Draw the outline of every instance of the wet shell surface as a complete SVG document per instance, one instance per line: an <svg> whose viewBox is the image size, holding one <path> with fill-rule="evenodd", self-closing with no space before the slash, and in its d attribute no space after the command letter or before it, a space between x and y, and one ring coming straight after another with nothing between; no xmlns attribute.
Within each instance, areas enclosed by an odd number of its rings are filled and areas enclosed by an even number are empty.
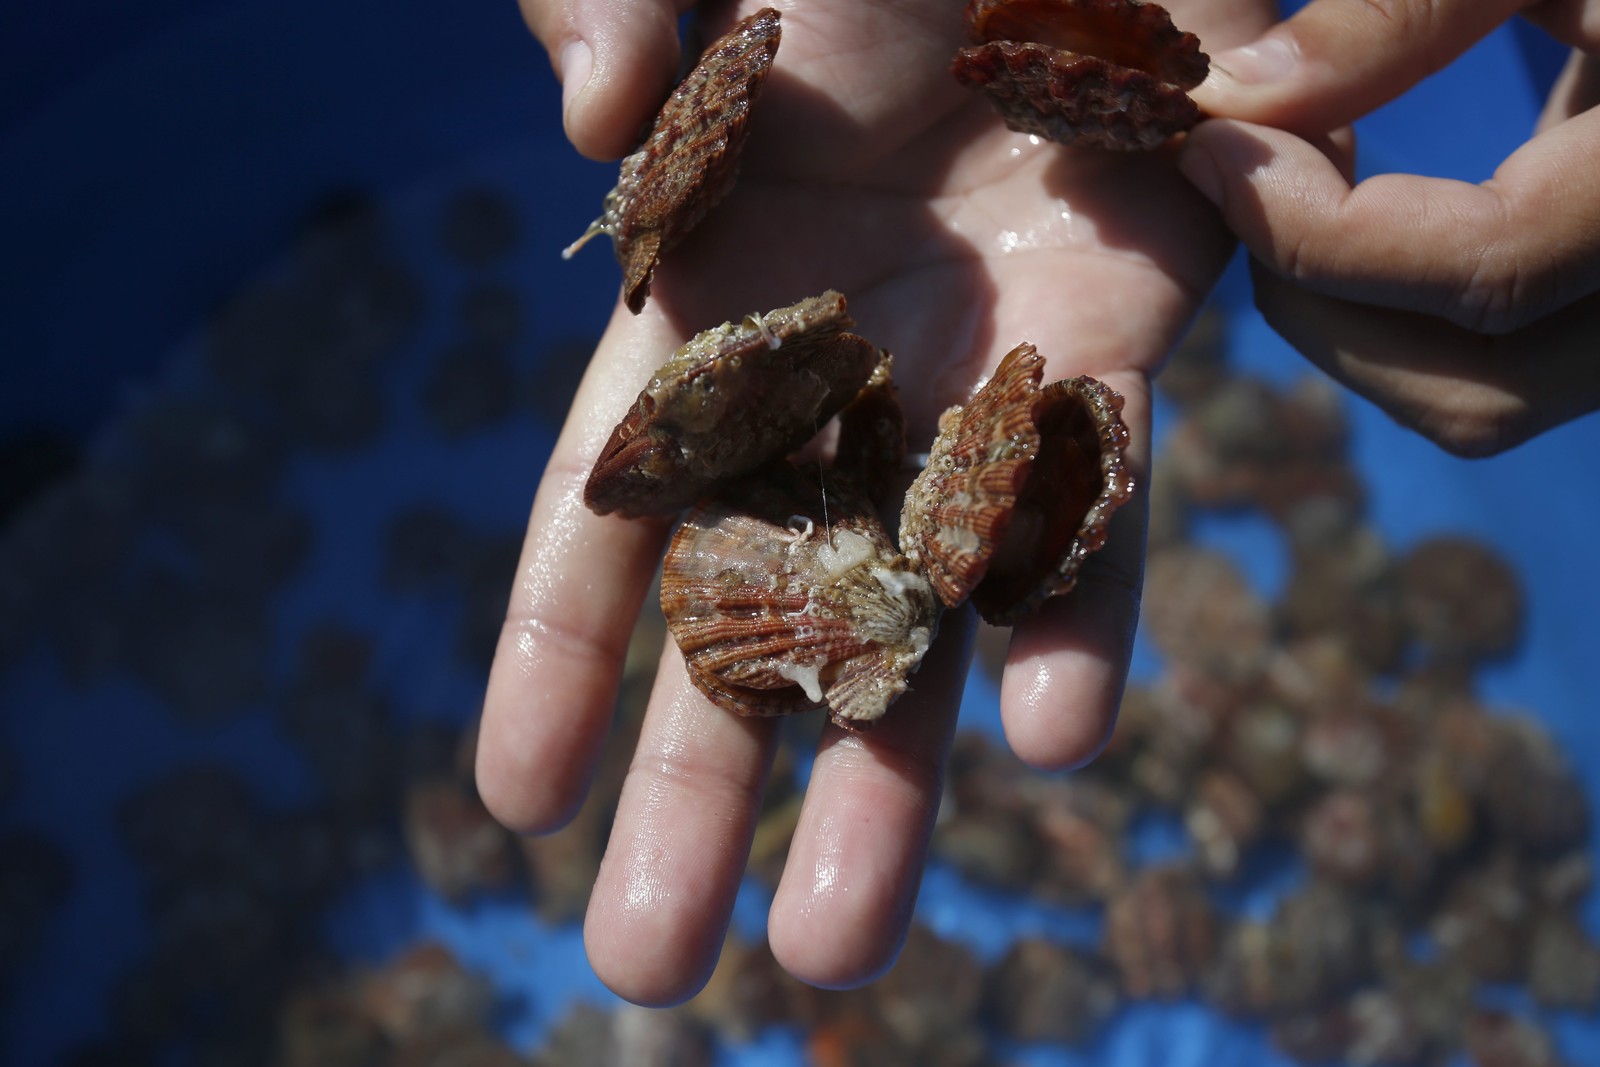
<svg viewBox="0 0 1600 1067"><path fill-rule="evenodd" d="M1202 115L1185 93L1205 79L1210 64L1195 35L1178 30L1163 7L1137 0L971 0L965 11L968 33L975 45L960 50L950 69L959 82L986 92L1011 129L1067 144L1076 143L1111 149L1147 150L1197 123Z"/></svg>
<svg viewBox="0 0 1600 1067"><path fill-rule="evenodd" d="M661 600L668 627L684 655L692 681L718 705L744 715L781 715L827 706L833 721L851 730L870 726L905 689L907 676L916 669L933 636L940 606L931 588L896 550L866 495L843 474L779 462L689 513L676 533L664 561Z"/></svg>
<svg viewBox="0 0 1600 1067"><path fill-rule="evenodd" d="M562 256L569 257L597 233L610 235L623 275L623 299L636 315L644 305L658 259L703 220L704 216L731 191L737 177L738 161L748 130L749 115L771 68L781 37L780 14L766 7L742 21L708 47L697 64L668 98L643 145L622 162L618 184L605 198L602 215Z"/></svg>
<svg viewBox="0 0 1600 1067"><path fill-rule="evenodd" d="M925 572L943 602L952 608L969 597L987 622L1006 625L1073 587L1084 559L1104 545L1111 514L1131 497L1134 484L1123 457L1129 435L1120 417L1122 397L1094 379L1081 377L1040 386L1044 362L1031 344L1016 347L968 405L945 412L927 465L910 488L902 513L900 537L903 554Z"/></svg>
<svg viewBox="0 0 1600 1067"><path fill-rule="evenodd" d="M599 514L618 512L629 517L675 513L694 504L717 484L748 472L801 446L865 388L883 357L875 347L847 330L854 325L841 294L830 291L790 306L704 331L675 352L645 387L604 446L585 487L585 504Z"/></svg>

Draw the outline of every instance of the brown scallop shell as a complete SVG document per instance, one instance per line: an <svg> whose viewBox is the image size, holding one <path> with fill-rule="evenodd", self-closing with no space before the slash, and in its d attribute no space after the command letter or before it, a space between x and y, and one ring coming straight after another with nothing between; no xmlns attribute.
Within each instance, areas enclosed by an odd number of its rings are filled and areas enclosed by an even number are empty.
<svg viewBox="0 0 1600 1067"><path fill-rule="evenodd" d="M945 412L927 465L910 488L902 515L900 539L903 553L925 572L942 601L951 608L970 597L982 618L1006 625L1073 587L1084 559L1104 544L1110 516L1132 496L1133 480L1123 457L1129 435L1120 418L1121 396L1090 377L1078 377L1039 388L1044 364L1032 345L1022 344L1007 355L996 372L967 406Z"/></svg>
<svg viewBox="0 0 1600 1067"><path fill-rule="evenodd" d="M840 293L829 291L790 306L704 331L680 348L652 378L605 444L585 487L585 504L599 515L615 511L631 517L674 513L695 503L715 485L748 472L801 446L863 389L880 361L880 351L847 329L855 324Z"/></svg>
<svg viewBox="0 0 1600 1067"><path fill-rule="evenodd" d="M1178 31L1160 5L1129 0L972 0L965 12L969 35L977 44L959 51L951 71L962 84L985 90L1011 129L1057 141L1128 150L1149 149L1197 123L1202 115L1185 93L1205 79L1210 62L1193 34Z"/></svg>
<svg viewBox="0 0 1600 1067"><path fill-rule="evenodd" d="M970 39L976 44L1008 40L1034 42L1143 72L1187 91L1199 85L1208 74L1209 62L1194 34L1177 30L1168 12L1158 4L1133 0L971 0L964 12Z"/></svg>
<svg viewBox="0 0 1600 1067"><path fill-rule="evenodd" d="M859 481L875 503L882 507L900 474L907 451L904 415L898 400L898 391L892 379L892 355L885 350L879 352L879 362L865 386L841 412L834 467L849 473Z"/></svg>
<svg viewBox="0 0 1600 1067"><path fill-rule="evenodd" d="M744 715L783 715L827 705L835 723L854 730L870 726L903 691L932 639L940 606L932 590L895 549L867 496L844 474L778 462L693 510L675 533L663 565L661 602L668 626L684 656L693 682L720 706Z"/></svg>
<svg viewBox="0 0 1600 1067"><path fill-rule="evenodd" d="M658 259L703 220L704 216L730 192L736 181L739 156L748 131L750 111L769 73L782 35L779 12L764 7L712 43L663 107L642 147L623 160L617 185L605 198L603 215L562 255L567 259L592 237L601 232L613 237L615 254L623 270L623 298L629 309L636 314L643 308Z"/></svg>

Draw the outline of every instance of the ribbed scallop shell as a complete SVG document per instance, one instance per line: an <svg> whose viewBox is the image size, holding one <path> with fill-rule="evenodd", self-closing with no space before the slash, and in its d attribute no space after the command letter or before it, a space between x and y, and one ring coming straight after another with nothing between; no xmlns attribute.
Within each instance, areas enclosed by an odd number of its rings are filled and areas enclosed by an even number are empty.
<svg viewBox="0 0 1600 1067"><path fill-rule="evenodd" d="M1150 149L1200 121L1199 108L1184 94L1205 79L1210 62L1194 35L1177 30L1164 8L1139 0L972 0L965 12L969 36L977 45L960 50L951 71L962 84L985 90L1011 129L1063 142L1132 150Z"/></svg>
<svg viewBox="0 0 1600 1067"><path fill-rule="evenodd" d="M585 504L600 515L616 511L631 517L674 513L695 503L716 484L748 472L801 446L860 392L872 376L882 354L872 345L846 330L855 324L840 293L830 291L790 306L704 331L676 351L646 386L605 444L585 487Z"/></svg>
<svg viewBox="0 0 1600 1067"><path fill-rule="evenodd" d="M668 98L642 147L622 161L618 185L605 197L603 215L563 254L568 257L598 232L610 235L623 273L623 301L636 314L643 308L658 259L690 231L731 191L737 176L739 156L747 133L750 111L765 82L781 39L780 14L766 7L742 21L708 47L697 64Z"/></svg>
<svg viewBox="0 0 1600 1067"><path fill-rule="evenodd" d="M853 730L870 726L906 688L906 678L919 664L934 634L939 606L931 588L898 553L865 494L843 474L783 463L771 466L692 511L677 530L664 561L661 600L668 626L687 662L692 681L718 705L744 715L782 715L827 705L834 722Z"/></svg>
<svg viewBox="0 0 1600 1067"><path fill-rule="evenodd" d="M1043 373L1043 360L1032 345L1022 344L1005 356L996 372L965 407L955 406L944 412L927 463L908 491L901 516L900 543L905 556L923 569L943 603L953 608L966 600L985 575L1007 529L1039 447L1039 434L1032 417L1032 402Z"/></svg>
<svg viewBox="0 0 1600 1067"><path fill-rule="evenodd" d="M900 540L904 555L925 572L944 604L953 607L969 597L987 622L1006 625L1073 587L1084 558L1103 546L1111 514L1131 497L1134 485L1123 455L1129 435L1119 416L1123 398L1092 378L1080 377L1040 387L1044 363L1031 344L1015 348L967 407L946 411L928 463L908 493L902 516Z"/></svg>

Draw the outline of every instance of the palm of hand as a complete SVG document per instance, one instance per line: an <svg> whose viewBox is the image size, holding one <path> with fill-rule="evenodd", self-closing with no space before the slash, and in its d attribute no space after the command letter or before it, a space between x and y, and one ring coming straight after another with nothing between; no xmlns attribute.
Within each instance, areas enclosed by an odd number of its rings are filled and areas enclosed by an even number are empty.
<svg viewBox="0 0 1600 1067"><path fill-rule="evenodd" d="M533 831L561 824L580 799L607 725L628 627L661 551L666 526L593 516L581 508L581 485L611 428L651 372L692 332L833 288L845 293L861 334L892 351L913 450L926 449L939 411L964 399L1007 350L1025 339L1039 345L1050 377L1092 373L1126 396L1135 470L1143 469L1149 436L1148 379L1226 260L1227 235L1166 159L1065 152L1004 130L985 102L968 97L944 72L960 28L921 18L922 4L850 5L795 13L761 107L738 189L662 264L642 315L618 311L602 340L538 493L519 577L487 696L478 772L486 801L506 823ZM585 926L594 969L620 994L643 1003L670 1002L695 992L714 964L736 891L775 738L771 721L737 719L713 707L688 684L676 649L667 648ZM793 973L821 985L863 982L893 959L915 898L966 663L971 617L952 612L909 693L869 736L826 735L768 926L772 950ZM1128 516L1078 590L1017 629L1001 701L1009 739L1023 757L1062 766L1088 757L1110 728L1130 652L1142 549L1138 514ZM872 63L836 47L839 40L887 41Z"/></svg>
<svg viewBox="0 0 1600 1067"><path fill-rule="evenodd" d="M738 188L690 239L668 254L652 291L651 304L684 335L750 311L766 310L831 287L845 293L862 334L896 354L897 378L912 421L912 449L924 448L938 411L965 400L1006 351L1024 339L1038 343L1055 377L1091 372L1137 395L1210 286L1232 245L1214 213L1177 173L1167 155L1072 152L1005 130L985 100L955 84L946 67L961 39L957 19L918 20L919 4L901 4L876 13L804 9L787 18L780 64L762 98ZM839 54L832 43L852 35L893 42L873 52L873 62Z"/></svg>

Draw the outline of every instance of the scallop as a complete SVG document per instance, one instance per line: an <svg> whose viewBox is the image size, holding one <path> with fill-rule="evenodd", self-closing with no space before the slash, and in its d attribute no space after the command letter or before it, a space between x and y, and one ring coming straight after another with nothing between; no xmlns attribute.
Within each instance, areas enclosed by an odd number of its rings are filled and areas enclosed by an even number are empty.
<svg viewBox="0 0 1600 1067"><path fill-rule="evenodd" d="M885 357L875 347L847 330L854 325L843 296L832 290L789 306L705 330L675 352L650 380L605 444L585 486L585 504L599 515L617 512L630 517L674 514L692 505L717 486L800 447L863 390Z"/></svg>
<svg viewBox="0 0 1600 1067"><path fill-rule="evenodd" d="M617 185L604 199L603 213L562 256L567 259L598 233L611 236L623 275L623 300L635 315L643 309L658 260L694 228L733 188L752 110L772 66L781 38L781 17L774 8L762 8L712 43L662 108L641 148L623 160Z"/></svg>
<svg viewBox="0 0 1600 1067"><path fill-rule="evenodd" d="M1044 361L1030 343L1014 348L968 405L945 411L928 463L908 492L901 518L900 545L907 559L925 573L944 604L953 607L970 598L984 620L1006 626L1037 608L1045 600L1072 590L1085 559L1103 546L1112 514L1133 495L1134 481L1124 456L1129 434L1120 417L1122 397L1092 377L1078 377L1041 386Z"/></svg>
<svg viewBox="0 0 1600 1067"><path fill-rule="evenodd" d="M784 715L826 706L834 722L853 731L871 726L904 691L934 636L940 605L929 584L896 549L864 490L844 473L780 462L721 492L686 516L673 537L663 565L661 601L669 629L684 656L692 682L716 704L743 715Z"/></svg>
<svg viewBox="0 0 1600 1067"><path fill-rule="evenodd" d="M1059 142L1123 150L1148 150L1198 123L1202 114L1186 93L1204 81L1210 64L1195 35L1178 30L1163 7L1137 0L971 0L964 13L973 46L960 49L950 69L959 82L988 94L1009 128Z"/></svg>

